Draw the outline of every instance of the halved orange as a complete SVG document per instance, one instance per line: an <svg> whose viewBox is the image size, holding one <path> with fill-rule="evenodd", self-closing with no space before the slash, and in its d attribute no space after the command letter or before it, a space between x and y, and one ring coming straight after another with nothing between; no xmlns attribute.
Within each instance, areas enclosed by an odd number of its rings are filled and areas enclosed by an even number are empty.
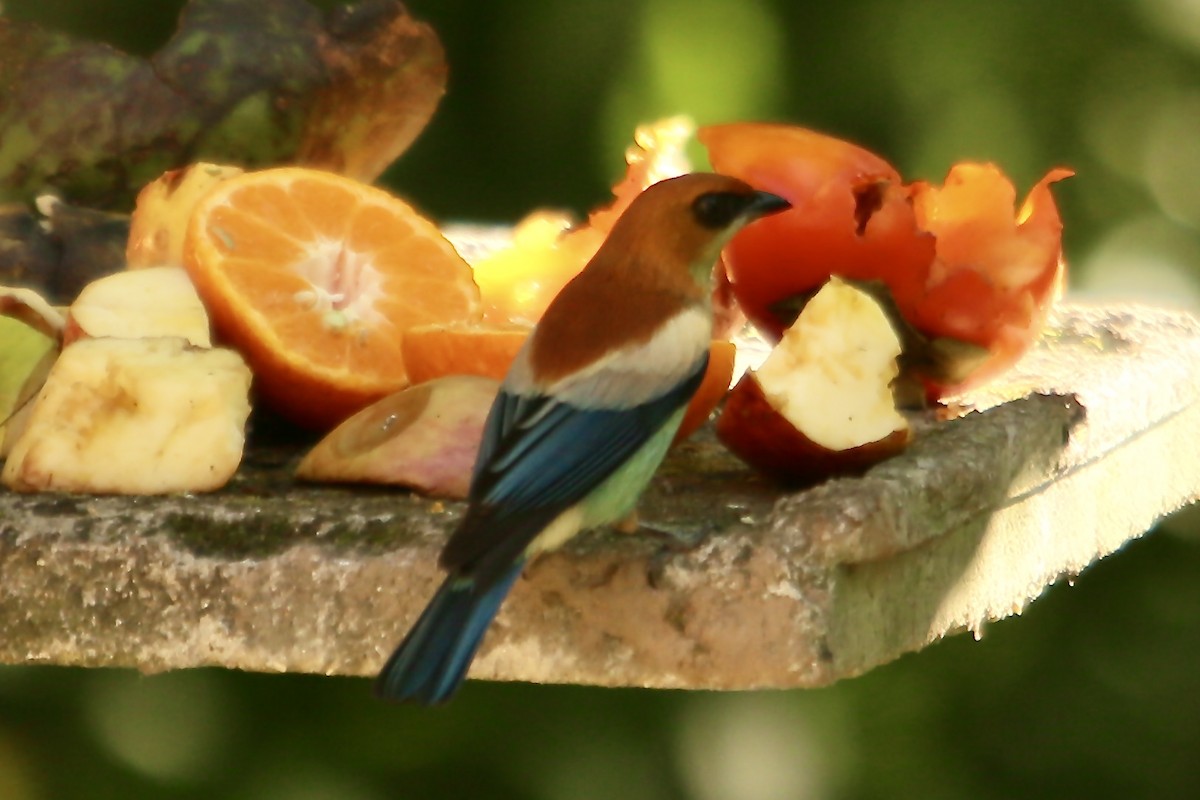
<svg viewBox="0 0 1200 800"><path fill-rule="evenodd" d="M238 348L253 368L260 397L281 413L301 425L326 429L378 399L409 384L401 344L404 332L413 327L477 320L481 313L480 295L469 267L435 226L402 201L381 190L326 172L300 168L280 168L247 173L221 182L200 200L189 220L183 247L184 263L210 313L218 336Z"/></svg>
<svg viewBox="0 0 1200 800"><path fill-rule="evenodd" d="M502 380L531 331L531 327L486 327L463 325L429 326L410 330L405 334L402 345L402 352L410 380L415 384L450 375L475 375Z"/></svg>

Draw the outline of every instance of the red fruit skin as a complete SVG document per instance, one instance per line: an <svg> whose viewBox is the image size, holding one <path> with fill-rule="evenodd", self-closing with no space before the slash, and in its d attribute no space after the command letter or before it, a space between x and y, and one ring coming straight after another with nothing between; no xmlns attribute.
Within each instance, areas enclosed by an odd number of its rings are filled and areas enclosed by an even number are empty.
<svg viewBox="0 0 1200 800"><path fill-rule="evenodd" d="M931 338L944 337L985 347L989 355L963 380L954 383L926 380L927 394L932 401L958 393L989 381L1013 366L1040 336L1049 314L1065 285L1066 268L1061 245L1062 223L1049 186L1074 174L1068 169L1052 169L1034 186L1019 210L1015 210L1015 189L995 165L964 162L953 166L941 188L921 182L910 187L918 223L936 237L936 255L923 293L915 307L900 310L916 328Z"/></svg>
<svg viewBox="0 0 1200 800"><path fill-rule="evenodd" d="M771 405L754 373L746 373L731 391L715 426L717 437L728 449L749 466L780 483L790 486L808 485L839 475L858 475L885 459L902 451L911 439L911 428L899 430L880 440L840 451L831 450L814 442L799 430Z"/></svg>
<svg viewBox="0 0 1200 800"><path fill-rule="evenodd" d="M834 273L850 280L873 280L887 275L897 302L902 308L916 303L934 256L934 238L920 230L899 173L883 159L851 143L799 127L756 123L738 123L700 128L698 138L706 147L714 170L737 177L762 190L779 194L794 204L791 210L762 219L742 230L723 251L734 293L745 314L767 337L777 341L793 320L771 311L774 304L815 291Z"/></svg>
<svg viewBox="0 0 1200 800"><path fill-rule="evenodd" d="M935 401L985 383L1011 367L1037 339L1066 280L1061 245L1062 224L1049 185L1073 174L1069 169L1051 169L1033 189L1018 211L1011 182L993 164L956 163L941 187L921 181L905 187L895 169L881 158L851 143L798 127L752 122L705 127L697 131L714 169L785 197L794 208L744 228L723 251L734 295L749 319L770 339L779 340L798 304L834 274L853 281L882 281L889 287L897 312L926 339L951 339L984 349L965 355L962 365L945 361L937 371L954 379L919 374L928 400Z"/></svg>

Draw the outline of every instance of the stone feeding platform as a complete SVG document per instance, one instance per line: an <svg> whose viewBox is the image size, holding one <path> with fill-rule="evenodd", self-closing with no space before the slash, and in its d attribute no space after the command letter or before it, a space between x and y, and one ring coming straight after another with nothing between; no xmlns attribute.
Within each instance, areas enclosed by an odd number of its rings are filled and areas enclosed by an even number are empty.
<svg viewBox="0 0 1200 800"><path fill-rule="evenodd" d="M501 612L471 673L485 679L715 689L818 686L855 675L952 634L1019 612L1055 581L1074 576L1200 494L1200 324L1188 315L1147 307L1066 305L1059 310L1047 337L1002 384L965 398L962 416L946 421L922 420L912 448L859 478L834 480L804 491L786 492L753 475L705 432L675 451L643 500L642 522L677 536L596 531L530 565ZM395 490L303 486L290 479L296 448L258 447L230 486L214 495L134 498L0 493L0 663L133 667L147 672L205 666L263 671L371 675L415 618L440 579L435 558L462 507Z"/></svg>

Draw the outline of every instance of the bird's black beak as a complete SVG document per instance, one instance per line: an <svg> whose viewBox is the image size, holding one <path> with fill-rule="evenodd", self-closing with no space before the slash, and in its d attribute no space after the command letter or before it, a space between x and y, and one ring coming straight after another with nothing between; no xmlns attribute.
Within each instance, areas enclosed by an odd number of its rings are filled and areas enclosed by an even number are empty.
<svg viewBox="0 0 1200 800"><path fill-rule="evenodd" d="M746 214L752 218L756 218L785 211L793 207L789 201L775 194L763 191L756 191L746 208Z"/></svg>

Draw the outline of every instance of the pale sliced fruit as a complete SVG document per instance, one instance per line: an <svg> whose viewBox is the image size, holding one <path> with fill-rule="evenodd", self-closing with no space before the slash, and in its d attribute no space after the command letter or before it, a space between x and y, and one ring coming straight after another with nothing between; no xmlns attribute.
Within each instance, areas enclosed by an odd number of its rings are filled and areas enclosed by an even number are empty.
<svg viewBox="0 0 1200 800"><path fill-rule="evenodd" d="M428 494L454 498L466 496L486 417L500 385L496 380L484 377L459 375L431 380L384 398L349 418L324 438L304 457L297 470L297 477L310 481L390 484L411 487Z"/></svg>
<svg viewBox="0 0 1200 800"><path fill-rule="evenodd" d="M746 463L776 477L792 481L805 481L845 472L857 472L906 447L911 434L907 419L897 411L891 385L897 374L901 344L882 307L868 294L834 277L808 303L758 370L746 374L732 391L716 427L719 438Z"/></svg>
<svg viewBox="0 0 1200 800"><path fill-rule="evenodd" d="M112 274L88 284L69 308L66 338L67 343L83 337L111 337L130 338L153 337L182 337L196 347L210 347L212 343L208 315L186 271L181 267L155 267Z"/></svg>
<svg viewBox="0 0 1200 800"><path fill-rule="evenodd" d="M45 490L94 493L141 494L212 491L227 483L241 460L251 374L241 357L232 350L194 348L183 338L81 339L63 350L31 408L26 426L14 443L2 473L3 484L19 491Z"/></svg>
<svg viewBox="0 0 1200 800"><path fill-rule="evenodd" d="M36 292L27 288L0 286L0 315L20 322L44 336L57 342L62 338L66 322L65 318L61 311Z"/></svg>

